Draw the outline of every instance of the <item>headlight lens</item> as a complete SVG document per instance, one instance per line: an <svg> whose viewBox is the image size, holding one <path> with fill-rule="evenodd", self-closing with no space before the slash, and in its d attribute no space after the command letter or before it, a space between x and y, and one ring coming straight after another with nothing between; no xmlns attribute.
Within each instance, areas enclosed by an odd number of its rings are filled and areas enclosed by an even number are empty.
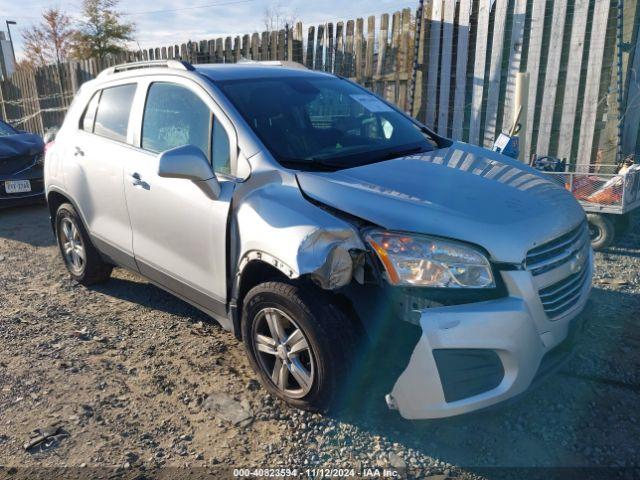
<svg viewBox="0 0 640 480"><path fill-rule="evenodd" d="M493 288L495 284L489 261L482 253L470 246L460 243L422 235L413 235L374 230L367 233L365 237L378 256L385 268L388 282L393 285L462 288Z"/></svg>

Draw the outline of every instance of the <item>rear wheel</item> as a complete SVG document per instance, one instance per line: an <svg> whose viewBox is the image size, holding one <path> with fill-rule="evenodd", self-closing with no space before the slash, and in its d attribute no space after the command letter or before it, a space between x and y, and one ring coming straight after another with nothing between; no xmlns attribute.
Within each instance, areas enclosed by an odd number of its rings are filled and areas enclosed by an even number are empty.
<svg viewBox="0 0 640 480"><path fill-rule="evenodd" d="M591 243L594 250L600 250L606 248L612 244L615 236L615 226L610 217L600 214L588 214L587 217L589 225L589 230L591 239Z"/></svg>
<svg viewBox="0 0 640 480"><path fill-rule="evenodd" d="M277 282L266 282L255 287L247 293L244 302L242 325L243 340L252 366L267 390L295 407L317 411L325 411L338 405L350 367L350 357L354 350L354 331L349 319L322 293L312 286L293 285Z"/></svg>
<svg viewBox="0 0 640 480"><path fill-rule="evenodd" d="M99 253L93 245L77 213L72 205L67 202L58 207L56 214L55 227L58 244L62 257L69 272L76 281L84 285L89 285L106 281L110 277L113 267L104 262Z"/></svg>

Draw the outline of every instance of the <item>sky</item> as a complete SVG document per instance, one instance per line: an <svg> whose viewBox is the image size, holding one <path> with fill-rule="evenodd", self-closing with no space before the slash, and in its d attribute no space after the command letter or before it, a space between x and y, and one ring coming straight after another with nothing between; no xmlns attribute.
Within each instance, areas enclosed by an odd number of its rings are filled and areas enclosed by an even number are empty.
<svg viewBox="0 0 640 480"><path fill-rule="evenodd" d="M417 8L418 0L323 0L319 1L305 0L195 0L186 1L166 0L120 0L119 9L123 14L123 18L136 24L135 40L129 47L133 49L157 47L194 40L209 39L214 37L250 33L264 30L265 10L279 10L283 16L300 20L305 26L329 21L344 20L392 12L405 7ZM16 21L18 25L11 25L11 33L18 60L23 57L23 44L21 31L38 23L42 12L45 8L60 7L74 19L79 19L81 0L72 0L67 2L38 0L0 0L0 30L6 31L6 20Z"/></svg>

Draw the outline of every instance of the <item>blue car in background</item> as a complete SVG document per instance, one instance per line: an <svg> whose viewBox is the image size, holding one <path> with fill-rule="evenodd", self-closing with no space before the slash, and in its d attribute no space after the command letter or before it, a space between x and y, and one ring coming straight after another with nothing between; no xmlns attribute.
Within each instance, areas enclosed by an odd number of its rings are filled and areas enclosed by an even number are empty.
<svg viewBox="0 0 640 480"><path fill-rule="evenodd" d="M20 131L5 122L0 121L0 208L5 207L37 202L44 200L43 164L44 160L44 143L42 138L36 134Z"/></svg>

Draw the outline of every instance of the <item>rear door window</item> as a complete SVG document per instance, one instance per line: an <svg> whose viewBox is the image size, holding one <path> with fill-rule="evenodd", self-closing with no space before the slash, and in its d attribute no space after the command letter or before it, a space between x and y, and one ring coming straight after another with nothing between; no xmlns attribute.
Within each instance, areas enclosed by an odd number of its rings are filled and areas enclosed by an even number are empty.
<svg viewBox="0 0 640 480"><path fill-rule="evenodd" d="M123 142L126 141L130 110L135 92L136 88L136 84L128 84L107 88L102 91L95 118L94 133L115 140Z"/></svg>

